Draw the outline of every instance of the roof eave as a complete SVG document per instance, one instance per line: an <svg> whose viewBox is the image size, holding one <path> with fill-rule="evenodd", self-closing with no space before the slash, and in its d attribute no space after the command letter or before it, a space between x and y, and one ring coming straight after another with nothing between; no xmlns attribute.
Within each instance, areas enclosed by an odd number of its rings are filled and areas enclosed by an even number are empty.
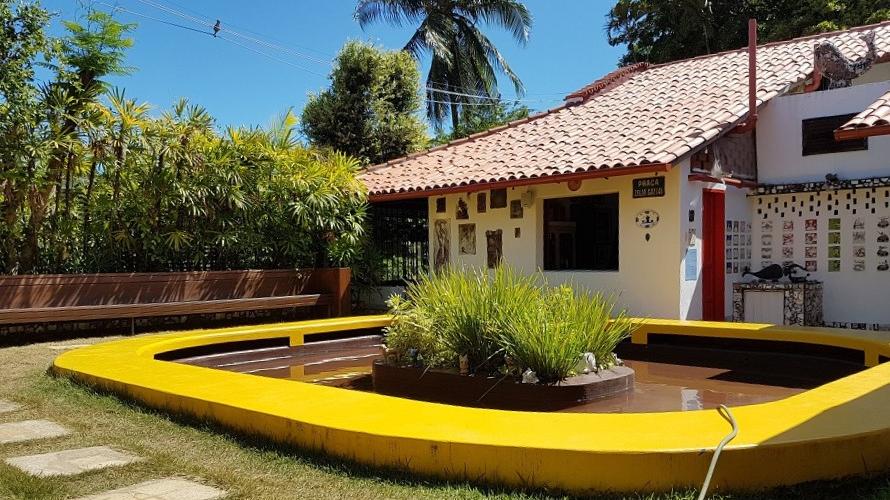
<svg viewBox="0 0 890 500"><path fill-rule="evenodd" d="M672 168L672 163L650 163L634 166L593 169L588 171L548 175L500 181L480 182L422 190L411 190L383 193L371 193L368 198L370 203L422 198L457 193L467 193L495 189L565 182L576 180L580 180L652 173L667 172Z"/></svg>

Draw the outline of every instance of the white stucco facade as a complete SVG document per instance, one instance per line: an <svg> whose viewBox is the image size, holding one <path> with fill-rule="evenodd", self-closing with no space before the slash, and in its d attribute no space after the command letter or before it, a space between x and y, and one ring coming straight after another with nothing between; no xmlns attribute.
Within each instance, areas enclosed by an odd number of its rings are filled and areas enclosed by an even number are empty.
<svg viewBox="0 0 890 500"><path fill-rule="evenodd" d="M758 189L738 187L738 183L701 181L691 170L689 155L674 163L668 172L586 179L573 192L565 181L508 188L505 208L490 208L490 190L432 196L428 200L430 252L430 268L434 268L437 223L447 222L449 265L480 268L487 267L486 232L502 230L502 260L524 273L542 273L551 284L568 283L617 296L617 303L632 315L699 320L703 315L703 201L705 190L724 191L725 252L723 289L725 318L732 318L732 284L753 279L742 275L746 269L757 270L771 264L797 263L810 269L810 278L824 283L824 321L828 324L863 324L890 328L890 311L886 297L890 296L890 236L890 185L867 189L821 188L811 191L787 191L787 184L820 183L831 173L844 180L890 177L890 136L869 137L867 150L803 156L802 120L860 112L890 89L890 64L881 64L855 82L853 87L819 92L790 94L773 99L760 108L756 131L756 165ZM614 193L618 195L618 269L611 271L543 271L545 238L543 200ZM666 193L662 197L633 198L633 179L664 176ZM461 252L459 226L473 224L475 252ZM649 228L640 227L634 219L644 210L658 212L659 224ZM511 216L511 201L525 199L521 216ZM484 212L479 212L477 200L481 192L488 198ZM466 218L458 219L459 199L467 205ZM443 198L445 206L441 213L436 209Z"/></svg>
<svg viewBox="0 0 890 500"><path fill-rule="evenodd" d="M543 271L544 275L552 285L567 282L594 290L615 294L619 304L633 314L672 318L677 317L680 291L679 275L682 271L681 221L679 216L680 184L686 182L682 167L660 174L666 178L665 197L633 199L632 194L632 179L657 175L648 174L584 180L577 191L570 191L564 182L508 189L507 208L489 209L478 214L476 204L478 193L446 195L446 213L436 213L436 197L430 198L430 237L432 243L435 220L448 219L450 228L450 261L451 265L486 268L485 231L501 229L503 233L503 257L505 262L526 273L537 273L543 265L543 199L613 193L619 194L619 269L615 271ZM458 224L476 224L476 255L459 254ZM510 201L518 199L527 191L533 191L533 202L523 210L523 218L510 218ZM659 224L649 229L643 229L636 225L635 218L641 210L656 210L660 216ZM465 200L469 209L468 220L456 220L455 212L459 198ZM650 234L649 242L644 236Z"/></svg>

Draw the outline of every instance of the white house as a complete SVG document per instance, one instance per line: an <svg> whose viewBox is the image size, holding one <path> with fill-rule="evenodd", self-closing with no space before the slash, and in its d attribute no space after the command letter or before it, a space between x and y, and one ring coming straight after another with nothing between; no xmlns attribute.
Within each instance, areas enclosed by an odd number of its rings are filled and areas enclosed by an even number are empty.
<svg viewBox="0 0 890 500"><path fill-rule="evenodd" d="M807 321L875 329L890 328L890 257L890 135L888 94L890 84L890 22L657 65L638 64L620 69L568 96L562 106L492 130L373 167L362 174L373 204L383 207L426 200L430 266L455 265L491 266L502 260L529 273L541 270L551 282L570 282L619 295L619 302L635 315L670 318L723 320L733 318L733 284L753 281L742 272L792 262L808 268L810 284L796 286L748 286L750 295L739 289L736 317L799 324L806 308ZM814 47L828 41L857 74L848 87L831 89L838 69L814 64ZM808 294L823 295L821 306ZM864 40L874 33L872 51Z"/></svg>

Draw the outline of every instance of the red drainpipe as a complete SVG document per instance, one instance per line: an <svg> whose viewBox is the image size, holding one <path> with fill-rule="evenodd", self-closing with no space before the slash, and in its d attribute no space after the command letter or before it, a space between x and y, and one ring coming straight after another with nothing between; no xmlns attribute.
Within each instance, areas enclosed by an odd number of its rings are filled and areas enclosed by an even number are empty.
<svg viewBox="0 0 890 500"><path fill-rule="evenodd" d="M754 129L758 117L757 112L756 98L757 88L757 66L756 62L757 40L757 20L752 18L748 23L748 37L749 41L748 48L748 97L749 111L748 116L745 122L734 129L733 133L743 133Z"/></svg>

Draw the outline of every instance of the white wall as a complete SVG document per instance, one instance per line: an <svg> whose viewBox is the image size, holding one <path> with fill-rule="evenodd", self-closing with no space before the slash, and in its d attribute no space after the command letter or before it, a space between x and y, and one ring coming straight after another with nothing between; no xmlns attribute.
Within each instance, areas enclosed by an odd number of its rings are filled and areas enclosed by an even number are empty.
<svg viewBox="0 0 890 500"><path fill-rule="evenodd" d="M550 283L568 282L594 290L617 294L619 304L635 315L670 318L678 318L679 287L678 272L682 273L682 258L680 236L680 221L687 213L680 213L680 185L686 183L687 170L677 167L665 174L657 174L666 176L666 196L659 198L632 199L632 178L655 175L625 176L585 180L578 191L572 192L562 183L508 189L508 207L501 209L489 209L480 215L476 210L476 193L447 195L447 209L445 214L435 214L436 197L429 198L430 216L431 258L433 253L433 230L435 220L446 218L450 220L451 241L450 252L452 265L486 267L486 230L503 229L503 254L505 261L524 272L536 272L543 266L543 199L610 193L619 193L619 271L548 271L544 273ZM462 223L476 223L476 255L458 255L458 225ZM528 188L534 191L534 204L524 210L523 219L510 219L509 201L519 198ZM660 223L647 231L635 225L635 216L644 209L656 210L660 216ZM469 209L469 219L459 221L454 218L458 197L466 199ZM520 237L513 236L516 228L520 228ZM647 242L644 235L648 232L651 239Z"/></svg>
<svg viewBox="0 0 890 500"><path fill-rule="evenodd" d="M889 324L890 317L890 271L879 271L879 266L890 259L877 255L880 248L890 252L890 243L878 243L880 233L890 234L890 228L880 228L882 218L890 219L890 188L876 188L873 193L871 189L846 190L776 195L764 195L751 198L753 214L754 268L758 269L766 264L792 261L805 266L807 261L815 262L816 268L810 278L824 282L824 320L829 324L836 322L847 323ZM833 218L840 219L840 244L829 245L829 220ZM764 221L772 224L772 243L770 251L763 254ZM829 259L829 246L838 246L839 259ZM829 272L829 260L839 260L839 270ZM816 231L807 231L806 223L808 219L816 221ZM815 244L807 244L806 233L816 234ZM784 245L784 233L790 233L793 240L790 245ZM854 243L854 232L864 236L864 241ZM854 256L857 248L864 248L864 257ZM791 248L791 257L783 255L784 247ZM785 232L783 226L786 221L794 226ZM807 256L806 247L815 252L815 257ZM857 261L865 266L857 269ZM857 221L862 229L855 229Z"/></svg>
<svg viewBox="0 0 890 500"><path fill-rule="evenodd" d="M853 85L859 85L880 82L890 80L890 63L875 64L870 71L858 78L853 80Z"/></svg>
<svg viewBox="0 0 890 500"><path fill-rule="evenodd" d="M704 189L725 191L725 220L734 220L750 223L751 219L750 203L746 196L749 191L719 183L695 182L682 182L681 186L682 194L680 213L682 217L680 232L680 247L683 257L680 268L680 296L678 317L682 319L702 319L702 294L701 275L702 253L702 199ZM731 318L732 312L731 292L733 282L742 281L740 265L739 273L725 273L724 306L726 318ZM695 248L697 257L697 280L685 280L685 263L689 255L688 248ZM677 169L683 169L684 180L689 172L688 161L684 161ZM690 228L695 230L695 239L690 247L688 235ZM688 214L691 209L695 214L693 222L689 222ZM739 258L739 264L747 261L747 259ZM747 248L746 244L738 248Z"/></svg>
<svg viewBox="0 0 890 500"><path fill-rule="evenodd" d="M890 80L833 90L791 95L774 98L760 112L757 128L758 182L762 184L772 184L822 181L827 173L836 173L842 180L890 175L890 136L869 138L868 150L818 155L802 156L802 144L801 121L805 119L849 113L859 113L890 88Z"/></svg>

